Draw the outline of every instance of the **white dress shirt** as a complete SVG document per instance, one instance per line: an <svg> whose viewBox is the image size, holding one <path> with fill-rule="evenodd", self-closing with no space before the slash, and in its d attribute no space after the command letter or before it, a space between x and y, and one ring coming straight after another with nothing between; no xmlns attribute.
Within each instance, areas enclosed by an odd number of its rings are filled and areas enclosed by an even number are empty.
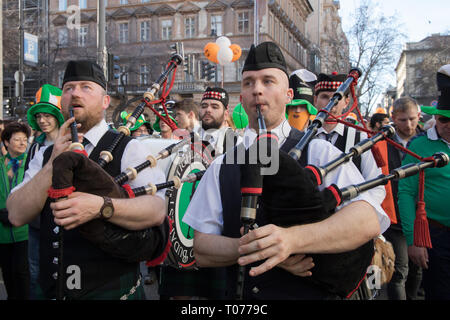
<svg viewBox="0 0 450 320"><path fill-rule="evenodd" d="M138 139L132 139L127 145L122 156L121 165L121 172L130 167L134 167L144 162L148 153L143 144ZM129 185L133 188L143 186L149 183L158 184L166 181L164 173L157 167L153 168L147 168L143 170L138 174L136 179L128 182ZM109 128L105 120L103 120L88 131L84 136L90 142L84 147L88 155L94 150L102 136L107 132ZM33 159L30 161L28 170L25 173L22 183L15 187L12 191L13 192L20 188L37 174L42 167L43 159L43 155L47 147L42 147ZM165 200L165 190L160 190L155 194L164 200Z"/></svg>
<svg viewBox="0 0 450 320"><path fill-rule="evenodd" d="M208 168L201 180L182 220L194 229L203 233L222 235L223 225L222 206L220 193L219 176L221 166L225 155L222 155L214 160ZM354 164L350 161L329 173L324 179L321 189L325 188L333 183L342 188L351 185L361 183L364 179ZM316 166L322 166L341 155L341 151L326 141L319 139L313 139L308 146L308 157L307 162ZM376 211L382 233L389 227L390 223L389 218L381 207L380 202L372 198L369 193L365 192L350 201L351 202L361 200L368 202ZM277 134L280 146L284 143L291 129L287 121L283 121L279 126L271 131ZM255 131L247 127L244 134L243 141L245 147L248 148L253 142L257 135ZM348 205L348 201L340 206Z"/></svg>
<svg viewBox="0 0 450 320"><path fill-rule="evenodd" d="M213 147L216 152L216 156L218 154L223 154L224 152L223 148L224 144L224 140L226 139L226 132L231 128L229 127L224 127L217 129L211 129L205 130L201 127L198 127L196 132L199 134L201 140L209 142ZM243 139L239 136L237 136L237 144L241 143Z"/></svg>
<svg viewBox="0 0 450 320"><path fill-rule="evenodd" d="M361 155L361 173L363 177L366 181L376 178L382 174L382 170L378 166L370 149ZM367 191L371 196L381 204L384 200L386 195L386 191L385 186L381 185ZM333 133L330 143L335 144L337 140L338 135L343 136L345 127L342 123L338 123L335 127L329 134ZM318 131L317 137L326 140L325 134L327 133L322 126ZM349 152L350 148L354 145L354 137L349 144L347 142L345 153ZM368 138L367 134L365 132L361 132L360 141ZM348 131L351 132L356 129L350 128L354 130Z"/></svg>

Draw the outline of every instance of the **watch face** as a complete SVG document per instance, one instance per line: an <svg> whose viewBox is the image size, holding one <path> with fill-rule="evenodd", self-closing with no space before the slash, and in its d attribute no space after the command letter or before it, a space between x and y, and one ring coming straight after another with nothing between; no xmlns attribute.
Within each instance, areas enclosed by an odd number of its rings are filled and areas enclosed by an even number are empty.
<svg viewBox="0 0 450 320"><path fill-rule="evenodd" d="M113 208L109 206L105 207L102 211L102 216L107 219L111 217L113 214Z"/></svg>

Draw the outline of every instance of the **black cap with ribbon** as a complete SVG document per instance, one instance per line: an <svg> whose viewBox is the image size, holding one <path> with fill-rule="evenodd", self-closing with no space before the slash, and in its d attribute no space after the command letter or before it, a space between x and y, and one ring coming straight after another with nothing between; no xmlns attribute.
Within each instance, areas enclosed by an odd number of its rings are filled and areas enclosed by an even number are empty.
<svg viewBox="0 0 450 320"><path fill-rule="evenodd" d="M207 99L211 99L220 101L226 109L228 106L229 100L229 96L227 92L227 91L222 88L218 87L207 87L207 88L203 94L202 99L202 101Z"/></svg>
<svg viewBox="0 0 450 320"><path fill-rule="evenodd" d="M315 86L315 96L316 94L317 96L320 91L336 91L343 82L347 79L348 75L344 74L339 74L336 72L331 73L333 74L325 74L321 73L318 75L317 82Z"/></svg>

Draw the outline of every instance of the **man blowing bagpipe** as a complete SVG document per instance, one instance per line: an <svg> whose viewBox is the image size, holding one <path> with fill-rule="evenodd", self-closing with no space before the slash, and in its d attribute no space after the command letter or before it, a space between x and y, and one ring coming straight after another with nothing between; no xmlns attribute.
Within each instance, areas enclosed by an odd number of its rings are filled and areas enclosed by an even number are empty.
<svg viewBox="0 0 450 320"><path fill-rule="evenodd" d="M243 68L240 99L249 118L249 126L245 131L242 144L237 147L236 153L247 152L257 136L257 130L262 127L258 122L258 109L262 114L267 130L272 134L276 134L280 148L279 171L274 175L265 175L256 220L258 227L242 236L240 219L242 168L237 162L230 161L226 154L216 159L206 171L182 220L195 230L194 245L195 256L199 267L227 267L227 298L233 298L236 293L238 266L250 267L244 272L243 299L336 299L348 296L354 289L342 276L336 286L328 285L314 276L322 270L324 263L318 263L326 256L357 250L354 259L369 264L373 254L372 239L389 227L389 219L378 203L365 193L338 208L336 212L317 222L313 217L322 211L323 200L318 197L318 191L295 160L286 154L298 142L302 135L299 131L291 127L285 117L286 105L293 99L293 91L289 87L289 78L283 54L275 43L265 42L251 48ZM339 156L341 152L328 142L313 138L300 162L303 166L307 164L323 165ZM341 186L362 182L363 178L351 161L326 175L323 185L328 186L334 184ZM306 223L286 222L297 216L297 212L308 212L313 219ZM364 276L367 265L361 265L358 276ZM330 267L336 269L340 268L337 264ZM339 263L346 258L340 256Z"/></svg>
<svg viewBox="0 0 450 320"><path fill-rule="evenodd" d="M140 249L145 249L158 255L163 252L167 242L168 225L165 210L163 189L154 196L146 195L126 200L112 178L129 167L134 167L145 160L145 151L138 140L124 137L112 152L113 158L103 169L96 163L101 151L111 145L118 133L109 129L104 117L111 99L106 92L106 83L103 72L97 64L87 61L69 61L64 76L61 101L63 114L66 121L61 127L57 138L53 146L41 149L30 163L23 182L14 189L7 202L10 221L17 226L23 225L41 215L41 230L40 285L45 298L55 298L56 282L63 283L59 298L66 299L134 299L144 297L139 273ZM143 171L129 185L140 186L150 182L155 183L166 181L161 169L152 168ZM76 119L87 154L91 160L79 153L68 151L73 141L79 138L68 130ZM55 182L59 179L73 181L74 187L58 190L65 195L62 201L51 202L49 196L58 199ZM74 164L73 172L64 168L69 162ZM58 255L63 249L64 244L64 265ZM64 230L64 242L59 240L58 240ZM74 117L69 116L69 109L73 111ZM130 239L128 243L120 242L126 238ZM133 230L146 230L141 233ZM87 168L87 173L81 170ZM89 240L84 236L89 234ZM63 270L58 269L62 264Z"/></svg>

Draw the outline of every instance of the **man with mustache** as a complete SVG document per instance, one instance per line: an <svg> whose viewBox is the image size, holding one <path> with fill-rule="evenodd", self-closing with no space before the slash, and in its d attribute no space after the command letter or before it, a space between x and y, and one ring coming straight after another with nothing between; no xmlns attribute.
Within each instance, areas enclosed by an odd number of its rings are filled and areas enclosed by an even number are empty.
<svg viewBox="0 0 450 320"><path fill-rule="evenodd" d="M337 295L302 279L314 273L314 261L305 255L311 253L335 253L351 250L371 240L388 227L389 219L379 205L369 197L362 195L343 207L330 217L319 222L283 228L256 218L259 227L240 237L240 170L235 163L228 163L225 155L215 159L204 175L182 220L195 230L194 249L196 260L199 267L227 267L226 281L228 298L233 298L236 291L237 265L247 266L257 262L262 262L259 266L253 265L245 272L244 299L339 299ZM242 146L248 148L256 138L258 127L257 106L260 107L267 129L278 136L278 143L282 149L285 144L298 141L299 130L291 128L285 117L286 106L292 99L293 93L289 86L287 69L283 54L278 46L272 42L265 42L256 46L252 45L243 67L240 98L249 118L249 126L245 131ZM324 165L341 153L329 143L319 139L313 139L309 144L307 155L307 164ZM352 163L347 163L325 177L325 187L334 183L341 187L364 181Z"/></svg>
<svg viewBox="0 0 450 320"><path fill-rule="evenodd" d="M140 230L161 224L165 218L164 194L162 190L154 196L147 195L130 199L113 199L76 191L69 195L68 199L51 203L47 197L47 191L52 184L53 160L59 155L68 149L72 141L69 126L76 120L85 149L91 159L97 157L101 151L106 149L118 133L109 130L105 118L105 110L109 107L110 99L106 91L106 82L103 71L97 64L87 61L69 61L65 71L61 98L62 112L66 121L61 127L53 146L41 149L30 163L23 182L14 189L7 202L7 206L11 223L17 226L24 225L40 214L41 218L41 238L40 277L40 285L45 298L50 299L55 298L55 265L52 261L58 252L53 241L55 226L62 227L66 230L65 248L66 260L73 258L76 263L67 267L67 276L79 276L79 286L65 287L64 294L69 299L138 299L143 297L139 268L139 263L128 262L123 259L115 258L93 245L81 236L76 227L94 219L104 219L111 223L129 230ZM114 159L105 166L105 171L113 177L129 167L134 167L144 161L146 154L138 140L124 137L113 152ZM164 175L160 169L150 168L141 172L136 179L130 182L131 187L141 186L149 182L158 183L165 181ZM75 118L69 118L69 107L73 107ZM109 209L108 216L104 215L103 207Z"/></svg>
<svg viewBox="0 0 450 320"><path fill-rule="evenodd" d="M233 148L241 140L228 125L227 120L229 116L229 97L228 93L225 89L218 87L208 87L203 94L199 111L199 115L201 123L201 128L198 132L202 140L209 142L213 147L215 151L215 156L222 154L226 151L228 147Z"/></svg>

